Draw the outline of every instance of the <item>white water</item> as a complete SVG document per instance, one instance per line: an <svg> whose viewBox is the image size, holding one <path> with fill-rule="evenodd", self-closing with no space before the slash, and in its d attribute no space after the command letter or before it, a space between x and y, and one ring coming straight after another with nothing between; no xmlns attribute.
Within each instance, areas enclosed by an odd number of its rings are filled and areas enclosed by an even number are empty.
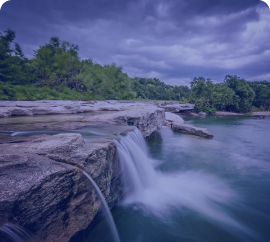
<svg viewBox="0 0 270 242"><path fill-rule="evenodd" d="M32 234L28 232L20 226L9 223L4 224L6 225L0 226L0 239L2 238L1 234L8 238L10 242L25 242L27 241L36 242L37 240ZM1 239L0 241L2 241Z"/></svg>
<svg viewBox="0 0 270 242"><path fill-rule="evenodd" d="M139 130L137 129L130 133L119 141L115 141L124 176L126 197L123 202L124 205L130 205L138 207L159 217L170 214L175 208L179 209L186 208L197 212L209 219L219 223L221 225L229 225L230 229L234 229L244 231L248 234L250 234L247 228L243 226L238 222L229 216L220 205L233 206L238 202L239 198L229 186L222 180L209 174L199 171L193 171L173 173L164 173L155 170L147 153L147 148L146 143Z"/></svg>
<svg viewBox="0 0 270 242"><path fill-rule="evenodd" d="M104 208L105 216L109 224L109 226L111 230L113 238L115 242L120 242L119 236L117 230L112 216L109 208L100 190L97 185L94 181L89 175L89 174L84 171L83 170L83 174L88 178L95 188L96 191L101 201Z"/></svg>
<svg viewBox="0 0 270 242"><path fill-rule="evenodd" d="M22 134L29 133L31 133L31 131L24 131L26 132L20 131L22 132L13 132L11 135L12 137L15 136ZM33 132L33 131L32 130L32 132Z"/></svg>

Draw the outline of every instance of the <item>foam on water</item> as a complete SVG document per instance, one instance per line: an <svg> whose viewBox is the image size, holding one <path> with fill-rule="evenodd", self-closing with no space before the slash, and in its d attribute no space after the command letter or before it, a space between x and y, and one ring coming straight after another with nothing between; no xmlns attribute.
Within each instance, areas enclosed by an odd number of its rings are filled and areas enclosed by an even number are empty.
<svg viewBox="0 0 270 242"><path fill-rule="evenodd" d="M137 129L119 141L115 141L117 146L118 154L122 167L124 176L126 197L123 202L124 205L132 205L143 209L159 217L170 214L175 208L179 209L186 208L197 212L209 219L224 225L224 223L238 230L244 231L248 234L248 229L232 218L227 214L222 207L224 205L233 205L239 198L235 192L222 180L209 174L199 171L192 171L173 173L163 173L154 169L148 156L146 143L139 130Z"/></svg>

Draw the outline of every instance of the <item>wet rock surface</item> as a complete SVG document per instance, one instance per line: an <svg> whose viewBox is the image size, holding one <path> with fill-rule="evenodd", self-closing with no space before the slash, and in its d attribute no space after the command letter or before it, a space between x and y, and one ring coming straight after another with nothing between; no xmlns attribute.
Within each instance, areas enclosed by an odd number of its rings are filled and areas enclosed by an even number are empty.
<svg viewBox="0 0 270 242"><path fill-rule="evenodd" d="M144 137L149 137L152 133L161 128L164 123L165 114L164 109L158 108L153 105L144 105L146 106L138 105L130 105L127 109L120 111L112 113L90 117L86 118L86 120L97 123L104 122L111 123L115 123L132 126L136 126L141 132Z"/></svg>
<svg viewBox="0 0 270 242"><path fill-rule="evenodd" d="M93 111L93 104L87 103L80 101L56 101L50 100L52 101L0 101L0 117L15 116L24 116L52 114L60 114L81 113L86 112Z"/></svg>
<svg viewBox="0 0 270 242"><path fill-rule="evenodd" d="M179 112L181 110L194 110L194 104L180 104L177 102L168 102L160 101L156 102L152 101L118 101L114 100L98 101L76 101L54 100L41 100L39 101L0 101L0 117L17 116L24 116L56 114L72 114L89 112L98 111L121 111L128 110L131 105L136 106L144 108L146 106L154 106L165 109L165 111L175 112Z"/></svg>
<svg viewBox="0 0 270 242"><path fill-rule="evenodd" d="M0 129L2 133L0 137L0 225L9 222L22 226L38 236L41 241L68 241L74 235L88 227L99 211L100 204L93 187L89 181L82 173L80 169L84 170L94 179L111 208L116 205L123 194L123 185L121 181L121 170L116 153L116 146L112 140L100 139L87 142L79 133L62 133L55 135L49 135L43 134L24 137L10 137L10 132L36 130L72 130L88 126L101 125L106 126L120 124L132 128L137 127L146 138L164 125L166 105L175 111L179 110L179 104L175 102L167 103L157 102L107 101L89 102L77 101L45 101L23 102L0 101ZM167 112L166 119L171 125L175 124L179 125L185 123L180 116ZM118 129L123 132L131 129ZM184 109L193 107L188 104Z"/></svg>
<svg viewBox="0 0 270 242"><path fill-rule="evenodd" d="M18 143L29 142L42 137L47 136L44 134L42 135L35 135L24 137L5 137L0 139L0 144L14 143Z"/></svg>
<svg viewBox="0 0 270 242"><path fill-rule="evenodd" d="M202 128L194 126L189 124L185 124L185 122L180 116L173 113L167 112L165 112L165 122L167 126L171 126L172 130L183 133L198 136L205 138L211 138L215 137L205 128Z"/></svg>
<svg viewBox="0 0 270 242"><path fill-rule="evenodd" d="M35 101L31 102L25 101L0 101L0 117L13 116L17 116L12 112L15 110L29 110L27 115L48 114L44 121L40 120L29 125L29 123L16 123L5 125L4 119L0 120L0 130L8 131L13 130L36 130L40 129L53 130L72 130L91 125L96 125L101 123L106 124L106 123L111 124L115 123L136 126L142 133L144 137L148 137L155 131L164 125L164 108L159 108L152 102L116 101L99 101L95 102L69 101ZM46 118L56 113L64 116L58 115L58 121L55 114L52 119ZM81 114L72 116L67 114L83 113L84 112L89 112L85 114ZM66 108L72 106L74 108ZM22 113L18 114L19 115L23 115Z"/></svg>
<svg viewBox="0 0 270 242"><path fill-rule="evenodd" d="M175 131L187 134L198 136L205 138L206 138L210 139L214 137L213 134L212 134L205 128L196 127L188 124L182 124L173 122L171 125L171 128Z"/></svg>

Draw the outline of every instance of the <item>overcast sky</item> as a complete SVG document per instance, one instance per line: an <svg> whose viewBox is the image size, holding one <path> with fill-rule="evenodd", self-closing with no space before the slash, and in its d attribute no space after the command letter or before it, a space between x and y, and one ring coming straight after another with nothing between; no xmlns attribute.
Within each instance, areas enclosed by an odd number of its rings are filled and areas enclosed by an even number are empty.
<svg viewBox="0 0 270 242"><path fill-rule="evenodd" d="M117 63L131 77L156 77L168 84L175 85L188 85L193 78L201 76L212 79L217 82L222 82L226 74L237 75L248 80L265 80L270 81L270 11L266 3L256 0L11 0L3 5L0 11L0 33L9 28L16 31L17 37L15 41L19 43L28 57L32 57L34 49L48 41L51 36L57 36L61 39L80 45L80 55L83 59L90 58L96 63L105 64Z"/></svg>

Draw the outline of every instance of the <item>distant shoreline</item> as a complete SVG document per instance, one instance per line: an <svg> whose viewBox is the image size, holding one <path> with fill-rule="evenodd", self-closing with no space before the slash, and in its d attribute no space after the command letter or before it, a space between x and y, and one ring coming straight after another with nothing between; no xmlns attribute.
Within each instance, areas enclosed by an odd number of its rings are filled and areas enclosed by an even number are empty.
<svg viewBox="0 0 270 242"><path fill-rule="evenodd" d="M242 115L240 116L245 115L247 114L242 113L229 112L223 111L217 111L215 114L215 115L220 116L237 116Z"/></svg>
<svg viewBox="0 0 270 242"><path fill-rule="evenodd" d="M241 116L245 115L254 116L269 116L270 118L270 111L262 111L258 112L244 113L227 112L223 111L218 111L214 114L217 116Z"/></svg>
<svg viewBox="0 0 270 242"><path fill-rule="evenodd" d="M269 116L270 118L270 111L261 111L259 112L254 112L253 111L252 116Z"/></svg>

